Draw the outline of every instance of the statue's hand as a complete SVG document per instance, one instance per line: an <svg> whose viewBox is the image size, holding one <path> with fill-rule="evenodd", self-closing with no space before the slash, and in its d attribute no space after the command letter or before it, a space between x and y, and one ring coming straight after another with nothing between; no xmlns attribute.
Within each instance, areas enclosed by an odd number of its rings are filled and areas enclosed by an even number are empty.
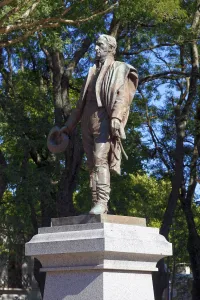
<svg viewBox="0 0 200 300"><path fill-rule="evenodd" d="M119 134L120 126L121 123L119 119L115 118L114 118L112 119L111 120L111 132L112 136L117 136L118 138Z"/></svg>

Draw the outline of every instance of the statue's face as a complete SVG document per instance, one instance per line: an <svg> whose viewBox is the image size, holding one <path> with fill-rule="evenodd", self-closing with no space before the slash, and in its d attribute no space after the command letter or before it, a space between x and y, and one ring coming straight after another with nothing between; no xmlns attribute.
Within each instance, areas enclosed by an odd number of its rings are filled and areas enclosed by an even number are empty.
<svg viewBox="0 0 200 300"><path fill-rule="evenodd" d="M106 58L109 53L110 48L108 44L106 39L103 37L99 37L96 43L95 52L96 50L96 57L99 61L100 59L102 60Z"/></svg>

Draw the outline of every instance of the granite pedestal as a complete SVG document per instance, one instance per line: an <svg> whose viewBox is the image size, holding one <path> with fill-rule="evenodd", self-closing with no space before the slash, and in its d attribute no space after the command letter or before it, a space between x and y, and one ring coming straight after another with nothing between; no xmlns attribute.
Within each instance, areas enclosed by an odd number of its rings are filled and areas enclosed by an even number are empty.
<svg viewBox="0 0 200 300"><path fill-rule="evenodd" d="M154 228L146 227L145 219L129 217L106 215L91 216L87 215L56 219L52 219L52 226L48 228L40 228L38 234L33 237L26 245L26 255L39 259L43 267L40 272L46 272L46 279L44 296L44 300L124 300L154 300L154 297L151 272L156 270L156 265L157 261L166 256L172 255L172 246L163 236L159 234L158 229Z"/></svg>

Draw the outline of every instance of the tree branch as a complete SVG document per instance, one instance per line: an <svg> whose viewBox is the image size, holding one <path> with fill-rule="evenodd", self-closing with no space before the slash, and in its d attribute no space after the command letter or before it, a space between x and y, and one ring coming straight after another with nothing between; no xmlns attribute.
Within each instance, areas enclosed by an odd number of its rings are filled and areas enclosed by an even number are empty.
<svg viewBox="0 0 200 300"><path fill-rule="evenodd" d="M81 47L80 46L80 50L79 48L75 53L73 58L69 63L67 67L67 73L69 77L73 71L75 67L79 61L87 51L89 47L91 44L91 39L87 37L83 40Z"/></svg>
<svg viewBox="0 0 200 300"><path fill-rule="evenodd" d="M120 51L119 54L130 56L128 55L137 55L141 53L141 52L148 51L158 48L163 47L168 47L178 45L178 43L174 43L176 42L172 43L163 43L155 45L150 46L137 51L130 51L132 52L128 51L129 52L125 51Z"/></svg>
<svg viewBox="0 0 200 300"><path fill-rule="evenodd" d="M0 27L0 34L7 34L14 31L24 29L32 29L36 31L39 29L47 28L52 27L58 27L62 24L71 25L79 25L80 23L84 23L94 19L95 18L101 15L105 14L109 12L117 6L117 2L108 8L102 11L94 12L90 17L74 20L65 19L61 18L47 18L35 21L35 22L30 23L20 22L19 24L4 26L6 27Z"/></svg>
<svg viewBox="0 0 200 300"><path fill-rule="evenodd" d="M37 0L36 2L32 4L30 8L22 15L20 19L28 18L29 16L35 9L40 2L42 0Z"/></svg>
<svg viewBox="0 0 200 300"><path fill-rule="evenodd" d="M19 37L9 41L4 41L0 42L0 48L2 48L7 47L12 45L23 41L33 34L34 34L36 30L34 29L31 31L30 31L23 35Z"/></svg>
<svg viewBox="0 0 200 300"><path fill-rule="evenodd" d="M10 3L14 1L15 0L5 0L0 3L0 7L2 7L9 4Z"/></svg>
<svg viewBox="0 0 200 300"><path fill-rule="evenodd" d="M162 161L166 167L169 173L170 173L174 167L173 165L173 168L169 165L169 164L165 158L163 154L163 151L161 147L159 147L158 143L160 143L158 137L157 137L153 128L151 124L151 120L148 114L148 110L146 110L146 113L147 125L149 129L150 134L155 147L155 154L154 152L155 156L157 151L158 152L160 157ZM167 151L169 157L170 157L168 152L166 148L165 150Z"/></svg>
<svg viewBox="0 0 200 300"><path fill-rule="evenodd" d="M19 12L20 7L18 6L16 7L14 7L10 10L1 18L0 23L0 28L2 26L3 22L7 19L12 15L16 13L18 10Z"/></svg>
<svg viewBox="0 0 200 300"><path fill-rule="evenodd" d="M146 76L146 77L140 79L139 81L139 85L140 85L147 82L152 81L156 79L160 79L169 75L176 75L184 77L188 77L191 75L188 73L183 72L176 70L169 71L171 70L160 73L155 74ZM199 76L198 72L196 75Z"/></svg>
<svg viewBox="0 0 200 300"><path fill-rule="evenodd" d="M188 97L186 101L185 105L182 111L182 115L186 116L188 114L195 96L196 96L197 92L197 79L200 78L199 69L199 60L198 51L198 47L196 42L193 42L191 46L191 52L192 66L192 70L190 80L189 90Z"/></svg>
<svg viewBox="0 0 200 300"><path fill-rule="evenodd" d="M121 22L120 20L116 18L115 14L113 14L113 18L111 22L109 30L109 34L115 37L116 39L119 31L119 30Z"/></svg>

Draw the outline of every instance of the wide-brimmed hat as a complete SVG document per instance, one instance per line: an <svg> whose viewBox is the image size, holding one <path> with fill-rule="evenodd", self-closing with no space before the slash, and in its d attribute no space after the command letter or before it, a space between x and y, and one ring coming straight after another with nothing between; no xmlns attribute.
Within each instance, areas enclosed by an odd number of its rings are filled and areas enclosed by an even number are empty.
<svg viewBox="0 0 200 300"><path fill-rule="evenodd" d="M65 151L69 143L69 139L68 135L62 132L60 132L60 128L58 126L54 126L50 131L47 140L47 146L50 152L55 153L61 153Z"/></svg>

